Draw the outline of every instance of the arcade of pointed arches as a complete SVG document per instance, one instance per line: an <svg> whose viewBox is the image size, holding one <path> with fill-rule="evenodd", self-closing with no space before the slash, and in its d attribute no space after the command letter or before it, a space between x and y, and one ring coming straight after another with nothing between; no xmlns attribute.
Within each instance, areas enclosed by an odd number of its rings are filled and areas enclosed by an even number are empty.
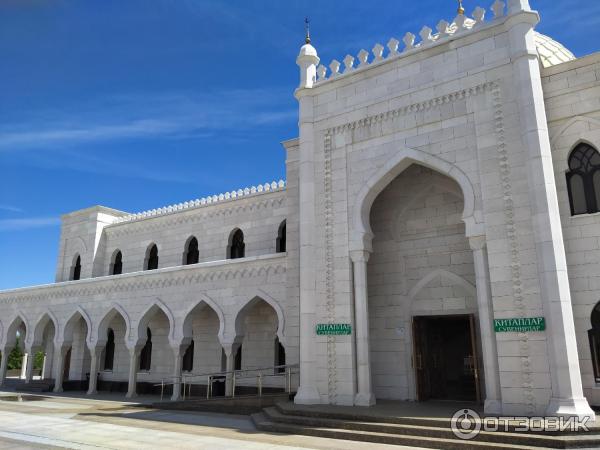
<svg viewBox="0 0 600 450"><path fill-rule="evenodd" d="M154 383L165 377L177 377L183 374L222 372L229 367L242 370L275 366L285 364L285 322L283 310L277 301L264 292L258 291L237 309L231 319L225 316L220 307L208 297L202 296L187 311L181 319L175 318L168 307L159 298L150 304L135 325L124 308L114 302L95 323L80 306L64 323L59 322L51 311L47 310L31 325L24 314L19 312L9 321L7 328L0 324L2 335L0 386L6 377L8 356L18 343L24 354L20 377L29 382L36 378L53 380L55 393L64 389L85 390L91 394L101 390L127 391L127 396L132 397L139 393L153 392ZM34 371L33 355L42 352L44 356L42 371ZM265 388L278 388L284 381L276 379L273 383L266 382ZM194 389L205 393L204 377ZM181 388L173 391L172 399L178 399ZM240 389L244 389L244 383L240 383Z"/></svg>

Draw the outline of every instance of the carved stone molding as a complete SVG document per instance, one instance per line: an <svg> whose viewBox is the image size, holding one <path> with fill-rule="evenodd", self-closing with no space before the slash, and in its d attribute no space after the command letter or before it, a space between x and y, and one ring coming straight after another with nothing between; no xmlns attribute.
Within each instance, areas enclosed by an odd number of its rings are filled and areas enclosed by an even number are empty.
<svg viewBox="0 0 600 450"><path fill-rule="evenodd" d="M135 292L142 290L153 290L197 284L215 281L250 278L273 274L286 273L285 261L262 262L258 264L252 262L242 263L235 267L220 267L199 268L189 271L188 266L180 272L171 270L167 272L148 271L142 274L135 274L135 277L127 276L116 276L82 280L74 284L70 282L57 284L14 293L8 292L0 294L0 304L14 304L25 301L42 301L54 299L80 298L117 293Z"/></svg>

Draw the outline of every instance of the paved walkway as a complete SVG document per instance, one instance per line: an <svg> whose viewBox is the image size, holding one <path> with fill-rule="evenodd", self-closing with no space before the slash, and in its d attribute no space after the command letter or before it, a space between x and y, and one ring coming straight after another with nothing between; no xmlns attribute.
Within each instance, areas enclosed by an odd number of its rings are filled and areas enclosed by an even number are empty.
<svg viewBox="0 0 600 450"><path fill-rule="evenodd" d="M323 450L361 450L372 449L389 450L401 447L302 436L265 433L257 431L249 417L209 413L195 413L174 411L154 410L144 405L135 405L130 402L99 399L75 398L71 396L25 395L21 397L22 401L17 401L14 393L0 392L0 449L32 448L39 449L67 448L74 449L155 449L270 450L314 449Z"/></svg>

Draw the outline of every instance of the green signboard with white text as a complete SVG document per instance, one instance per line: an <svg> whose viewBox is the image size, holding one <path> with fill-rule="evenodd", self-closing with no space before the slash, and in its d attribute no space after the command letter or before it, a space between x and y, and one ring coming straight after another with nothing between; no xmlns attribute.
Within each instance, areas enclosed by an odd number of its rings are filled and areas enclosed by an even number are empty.
<svg viewBox="0 0 600 450"><path fill-rule="evenodd" d="M351 330L351 324L340 324L335 323L331 324L316 324L316 335L350 335L352 331Z"/></svg>
<svg viewBox="0 0 600 450"><path fill-rule="evenodd" d="M533 318L516 318L498 319L494 319L494 326L495 332L537 332L546 330L545 317L535 317Z"/></svg>

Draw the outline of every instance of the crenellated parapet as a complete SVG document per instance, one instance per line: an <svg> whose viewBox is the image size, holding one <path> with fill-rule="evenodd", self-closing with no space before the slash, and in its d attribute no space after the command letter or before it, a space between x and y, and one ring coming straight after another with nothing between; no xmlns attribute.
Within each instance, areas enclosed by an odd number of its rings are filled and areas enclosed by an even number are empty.
<svg viewBox="0 0 600 450"><path fill-rule="evenodd" d="M359 50L356 58L352 55L346 55L341 62L335 59L330 63L328 67L322 64L317 67L317 84L321 84L375 65L411 54L420 50L444 43L455 37L460 36L476 30L485 24L486 8L476 7L469 18L463 14L458 14L451 23L445 20L440 20L434 30L428 26L424 26L417 35L407 31L401 41L392 37L387 43L387 52L382 44L376 43L370 52L364 49ZM493 14L493 19L489 23L501 20L505 15L506 3L500 0L496 0L490 8Z"/></svg>
<svg viewBox="0 0 600 450"><path fill-rule="evenodd" d="M285 181L280 180L255 186L247 187L246 188L201 198L159 208L123 216L116 219L112 224L118 224L126 222L132 222L158 216L163 216L182 211L234 200L271 192L283 191L286 185Z"/></svg>

